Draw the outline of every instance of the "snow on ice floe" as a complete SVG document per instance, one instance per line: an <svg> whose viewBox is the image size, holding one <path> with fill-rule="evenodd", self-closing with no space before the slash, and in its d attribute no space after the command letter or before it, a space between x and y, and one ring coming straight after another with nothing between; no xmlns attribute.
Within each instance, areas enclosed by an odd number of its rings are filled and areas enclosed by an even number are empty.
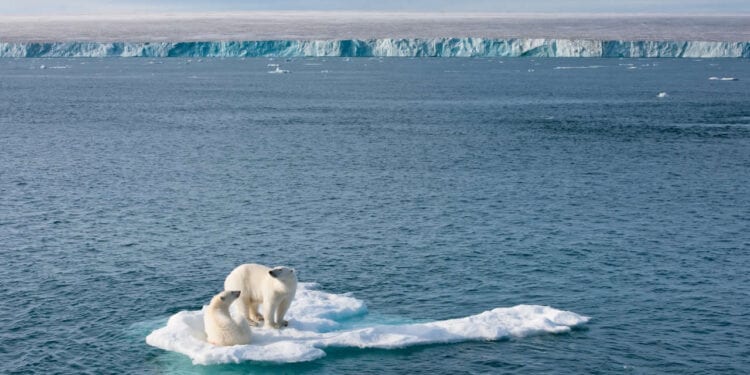
<svg viewBox="0 0 750 375"><path fill-rule="evenodd" d="M473 340L495 340L512 337L522 337L535 334L568 332L573 327L586 323L589 318L575 313L538 305L520 305L508 308L498 308L467 317L423 323L401 324L383 324L354 328L345 328L340 322L368 313L364 303L348 294L338 295L316 290L313 283L300 283L295 301L287 315L289 327L282 330L253 328L252 344L226 347L214 346L206 342L203 323L203 311L182 311L170 317L166 326L153 331L146 338L147 344L163 349L181 353L191 358L194 364L202 365L256 361L285 363L311 361L325 356L324 348L332 347L376 348L391 349L417 345L440 343L452 343Z"/></svg>

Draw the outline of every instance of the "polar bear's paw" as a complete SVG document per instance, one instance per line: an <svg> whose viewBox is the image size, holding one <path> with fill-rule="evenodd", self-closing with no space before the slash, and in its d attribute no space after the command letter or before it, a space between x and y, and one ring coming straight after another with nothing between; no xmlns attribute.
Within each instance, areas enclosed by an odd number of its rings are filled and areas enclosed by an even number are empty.
<svg viewBox="0 0 750 375"><path fill-rule="evenodd" d="M281 321L283 322L269 322L265 323L264 327L267 328L281 329L282 328L287 327L289 326L289 322L286 320Z"/></svg>
<svg viewBox="0 0 750 375"><path fill-rule="evenodd" d="M264 321L263 315L259 314L253 314L251 313L247 318L250 324L253 325L257 326L261 325Z"/></svg>

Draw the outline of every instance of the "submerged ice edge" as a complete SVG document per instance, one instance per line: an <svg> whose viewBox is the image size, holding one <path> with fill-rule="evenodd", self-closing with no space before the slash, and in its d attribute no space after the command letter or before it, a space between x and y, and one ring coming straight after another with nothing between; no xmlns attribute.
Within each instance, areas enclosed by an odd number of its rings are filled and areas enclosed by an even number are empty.
<svg viewBox="0 0 750 375"><path fill-rule="evenodd" d="M254 328L251 344L226 347L213 346L206 342L203 324L203 311L182 311L170 317L166 325L151 332L145 339L148 344L159 348L184 354L191 358L194 364L202 365L254 361L285 363L311 361L325 356L323 349L330 347L343 347L392 349L418 345L484 340L493 340L547 333L561 333L588 322L589 318L575 313L537 305L522 305L506 308L498 308L467 317L423 323L399 324L374 324L370 326L348 329L341 329L338 322L366 313L364 303L348 295L338 295L315 290L313 284L304 284L289 313L290 327L282 330Z"/></svg>
<svg viewBox="0 0 750 375"><path fill-rule="evenodd" d="M461 38L388 39L304 40L225 41L179 42L0 42L0 57L14 58L31 57L615 57L649 58L654 57L681 58L706 58L717 57L750 58L750 42L680 41L577 40L571 39L531 39L519 38L507 39Z"/></svg>

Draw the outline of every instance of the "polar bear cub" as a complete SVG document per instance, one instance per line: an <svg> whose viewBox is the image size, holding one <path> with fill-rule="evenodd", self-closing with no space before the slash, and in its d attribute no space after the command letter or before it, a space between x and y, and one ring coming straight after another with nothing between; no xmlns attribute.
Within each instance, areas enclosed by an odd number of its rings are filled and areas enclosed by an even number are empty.
<svg viewBox="0 0 750 375"><path fill-rule="evenodd" d="M244 319L236 321L230 316L229 307L234 301L240 297L241 291L224 291L213 297L210 303L204 310L204 324L207 340L210 344L221 346L242 345L250 343L251 336L250 327Z"/></svg>
<svg viewBox="0 0 750 375"><path fill-rule="evenodd" d="M225 290L241 290L240 307L244 317L251 322L258 324L263 320L266 328L278 328L289 325L287 321L283 319L291 304L296 292L297 284L297 278L294 270L287 267L279 267L271 268L257 264L243 264L234 269L227 277L224 286ZM262 304L262 316L258 311L258 307Z"/></svg>

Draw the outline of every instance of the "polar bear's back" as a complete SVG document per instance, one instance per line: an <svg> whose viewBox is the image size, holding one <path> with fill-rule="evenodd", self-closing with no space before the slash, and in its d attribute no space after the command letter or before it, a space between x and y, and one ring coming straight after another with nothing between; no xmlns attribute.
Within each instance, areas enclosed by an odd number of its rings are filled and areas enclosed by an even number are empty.
<svg viewBox="0 0 750 375"><path fill-rule="evenodd" d="M240 290L243 297L254 299L263 299L259 292L260 292L264 283L267 278L270 268L259 264L244 264L235 268L227 277L225 281L224 288L226 290Z"/></svg>

